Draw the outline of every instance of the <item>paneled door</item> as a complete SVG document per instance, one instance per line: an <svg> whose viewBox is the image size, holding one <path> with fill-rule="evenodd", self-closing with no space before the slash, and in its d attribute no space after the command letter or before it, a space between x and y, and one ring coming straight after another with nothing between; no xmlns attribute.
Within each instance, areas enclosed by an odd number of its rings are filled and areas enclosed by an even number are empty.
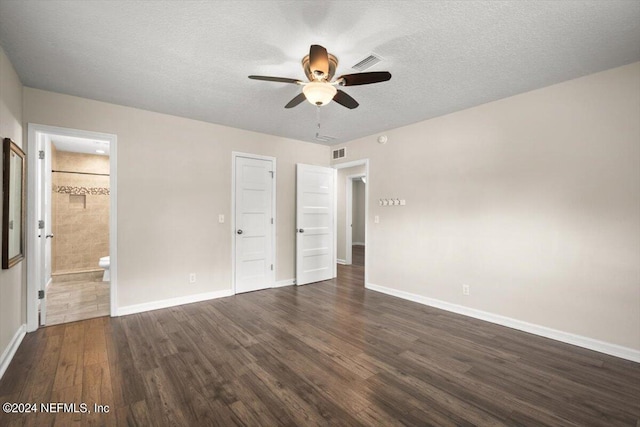
<svg viewBox="0 0 640 427"><path fill-rule="evenodd" d="M336 277L335 240L335 192L336 170L326 167L298 164L297 169L296 212L296 284L301 285L330 279Z"/></svg>
<svg viewBox="0 0 640 427"><path fill-rule="evenodd" d="M235 156L235 228L234 232L235 244L235 293L248 292L272 287L275 282L274 262L275 256L274 245L274 204L273 199L275 184L275 160L240 156Z"/></svg>

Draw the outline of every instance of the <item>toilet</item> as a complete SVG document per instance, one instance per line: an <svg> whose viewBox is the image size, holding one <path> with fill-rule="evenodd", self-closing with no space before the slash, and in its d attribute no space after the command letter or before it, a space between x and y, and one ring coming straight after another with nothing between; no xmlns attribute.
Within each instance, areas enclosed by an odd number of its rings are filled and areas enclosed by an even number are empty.
<svg viewBox="0 0 640 427"><path fill-rule="evenodd" d="M101 257L99 261L99 267L103 268L105 270L103 276L103 281L110 281L110 256L104 256L106 257Z"/></svg>

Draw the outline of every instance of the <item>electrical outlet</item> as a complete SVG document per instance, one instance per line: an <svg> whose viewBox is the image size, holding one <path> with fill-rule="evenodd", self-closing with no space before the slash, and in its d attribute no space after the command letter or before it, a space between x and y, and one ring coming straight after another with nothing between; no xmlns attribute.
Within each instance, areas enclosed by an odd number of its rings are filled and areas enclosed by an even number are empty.
<svg viewBox="0 0 640 427"><path fill-rule="evenodd" d="M470 286L466 284L464 284L463 283L462 288L463 295L467 296L470 295Z"/></svg>
<svg viewBox="0 0 640 427"><path fill-rule="evenodd" d="M192 283L190 284L196 283L196 273L190 273L189 278L189 283Z"/></svg>

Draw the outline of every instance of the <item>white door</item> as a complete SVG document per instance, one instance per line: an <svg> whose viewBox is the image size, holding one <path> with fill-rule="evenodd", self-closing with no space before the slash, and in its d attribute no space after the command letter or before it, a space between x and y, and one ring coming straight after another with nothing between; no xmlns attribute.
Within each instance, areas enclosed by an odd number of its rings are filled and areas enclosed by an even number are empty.
<svg viewBox="0 0 640 427"><path fill-rule="evenodd" d="M296 284L301 285L330 279L336 277L335 240L335 193L336 169L311 165L297 164L296 216L297 227L296 250Z"/></svg>
<svg viewBox="0 0 640 427"><path fill-rule="evenodd" d="M248 292L272 287L275 282L273 242L274 244L274 208L273 199L275 180L274 161L262 159L237 156L235 160L235 293Z"/></svg>

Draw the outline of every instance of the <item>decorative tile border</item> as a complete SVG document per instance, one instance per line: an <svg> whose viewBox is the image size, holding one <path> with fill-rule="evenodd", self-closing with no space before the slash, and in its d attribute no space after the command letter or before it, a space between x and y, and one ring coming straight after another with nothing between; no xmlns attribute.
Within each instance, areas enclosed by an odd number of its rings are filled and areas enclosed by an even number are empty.
<svg viewBox="0 0 640 427"><path fill-rule="evenodd" d="M54 186L53 191L59 193L63 194L80 195L110 195L110 189L105 187L88 187L66 186Z"/></svg>

